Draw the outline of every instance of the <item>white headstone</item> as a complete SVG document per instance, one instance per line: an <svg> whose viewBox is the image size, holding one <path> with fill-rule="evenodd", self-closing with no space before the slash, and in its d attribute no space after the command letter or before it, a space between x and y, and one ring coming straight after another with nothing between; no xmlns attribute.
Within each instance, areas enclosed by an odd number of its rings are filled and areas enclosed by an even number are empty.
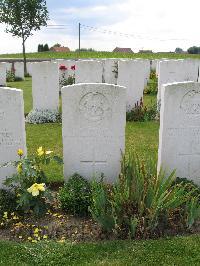
<svg viewBox="0 0 200 266"><path fill-rule="evenodd" d="M183 178L187 178L200 185L200 84L192 82L186 82L182 83L176 83L163 86L161 95L162 99L160 118L159 148L159 154L158 169L163 168L168 174L176 168L176 176Z"/></svg>
<svg viewBox="0 0 200 266"><path fill-rule="evenodd" d="M6 84L6 63L0 63L0 86L5 86Z"/></svg>
<svg viewBox="0 0 200 266"><path fill-rule="evenodd" d="M79 84L62 88L63 139L64 161L64 175L66 179L75 173L77 173L88 179L99 177L103 173L105 177L105 181L110 182L116 181L120 172L120 168L121 152L124 152L125 146L125 135L126 113L125 103L126 93L126 89L123 87L107 84Z"/></svg>
<svg viewBox="0 0 200 266"><path fill-rule="evenodd" d="M6 71L11 71L12 67L12 63L6 62Z"/></svg>
<svg viewBox="0 0 200 266"><path fill-rule="evenodd" d="M14 65L15 73L15 77L18 77L24 79L24 63L22 62L15 62Z"/></svg>
<svg viewBox="0 0 200 266"><path fill-rule="evenodd" d="M118 68L118 61L120 60L114 59L106 59L102 60L103 62L103 80L105 83L112 84L116 85L117 84Z"/></svg>
<svg viewBox="0 0 200 266"><path fill-rule="evenodd" d="M76 84L81 83L102 83L103 79L103 63L102 61L90 60L80 60L76 62L76 69L75 80Z"/></svg>
<svg viewBox="0 0 200 266"><path fill-rule="evenodd" d="M33 62L27 62L27 72L31 77L32 75L32 66Z"/></svg>
<svg viewBox="0 0 200 266"><path fill-rule="evenodd" d="M155 60L151 60L151 69L152 71L156 71L158 61L160 60L157 59L153 59Z"/></svg>
<svg viewBox="0 0 200 266"><path fill-rule="evenodd" d="M59 107L59 71L56 63L48 62L41 62L39 63L33 63L32 66L32 87L33 105L33 109L43 110L47 110L57 111Z"/></svg>
<svg viewBox="0 0 200 266"><path fill-rule="evenodd" d="M120 62L119 60L118 75L118 85L123 86L127 88L126 101L127 111L128 111L135 107L136 102L140 102L141 98L143 98L144 83L145 69L145 65L143 61L141 60L121 60Z"/></svg>
<svg viewBox="0 0 200 266"><path fill-rule="evenodd" d="M159 64L158 88L158 90L157 101L160 102L161 94L161 89L163 84L171 83L176 82L192 81L197 82L198 78L198 61L196 60L164 60L166 61L161 61Z"/></svg>
<svg viewBox="0 0 200 266"><path fill-rule="evenodd" d="M11 161L15 161L19 160L17 153L18 149L22 149L26 156L26 139L25 128L24 109L23 92L20 90L2 87L0 89L0 165L4 164ZM15 168L9 166L5 168L0 168L0 187L2 187L2 182L8 177L15 173Z"/></svg>
<svg viewBox="0 0 200 266"><path fill-rule="evenodd" d="M143 60L139 59L142 61L143 61L144 65L144 86L147 86L148 82L150 78L150 74L151 70L150 60L145 59L147 60Z"/></svg>

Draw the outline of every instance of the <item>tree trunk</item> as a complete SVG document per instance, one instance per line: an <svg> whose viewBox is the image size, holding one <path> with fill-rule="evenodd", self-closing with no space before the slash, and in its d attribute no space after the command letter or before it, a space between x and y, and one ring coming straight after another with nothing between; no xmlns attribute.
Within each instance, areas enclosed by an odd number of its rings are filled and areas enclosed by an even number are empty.
<svg viewBox="0 0 200 266"><path fill-rule="evenodd" d="M24 74L26 77L27 73L27 66L26 57L25 44L25 40L23 37L22 47L23 45L23 53L24 67Z"/></svg>

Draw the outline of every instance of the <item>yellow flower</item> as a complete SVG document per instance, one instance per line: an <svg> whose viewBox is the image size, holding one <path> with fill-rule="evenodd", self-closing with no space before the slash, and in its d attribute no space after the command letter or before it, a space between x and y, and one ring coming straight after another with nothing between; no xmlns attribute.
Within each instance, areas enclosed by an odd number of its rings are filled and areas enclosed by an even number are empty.
<svg viewBox="0 0 200 266"><path fill-rule="evenodd" d="M49 236L45 235L44 234L43 239L47 239L48 237Z"/></svg>
<svg viewBox="0 0 200 266"><path fill-rule="evenodd" d="M37 149L38 156L40 156L44 155L44 151L42 146Z"/></svg>
<svg viewBox="0 0 200 266"><path fill-rule="evenodd" d="M35 227L34 234L36 234L40 231L38 230L40 229L36 228Z"/></svg>
<svg viewBox="0 0 200 266"><path fill-rule="evenodd" d="M31 241L32 239L32 237L28 237L28 240Z"/></svg>
<svg viewBox="0 0 200 266"><path fill-rule="evenodd" d="M24 153L22 149L18 149L18 152L17 152L20 157L23 156Z"/></svg>
<svg viewBox="0 0 200 266"><path fill-rule="evenodd" d="M52 151L46 151L45 154L48 155L54 152Z"/></svg>
<svg viewBox="0 0 200 266"><path fill-rule="evenodd" d="M29 188L26 190L31 194L33 195L31 196L37 197L39 194L41 190L41 192L45 191L45 185L44 183L38 184L36 183L34 184Z"/></svg>
<svg viewBox="0 0 200 266"><path fill-rule="evenodd" d="M17 171L20 175L22 172L22 163L19 163L17 167Z"/></svg>
<svg viewBox="0 0 200 266"><path fill-rule="evenodd" d="M6 219L8 219L8 212L4 212L3 218Z"/></svg>

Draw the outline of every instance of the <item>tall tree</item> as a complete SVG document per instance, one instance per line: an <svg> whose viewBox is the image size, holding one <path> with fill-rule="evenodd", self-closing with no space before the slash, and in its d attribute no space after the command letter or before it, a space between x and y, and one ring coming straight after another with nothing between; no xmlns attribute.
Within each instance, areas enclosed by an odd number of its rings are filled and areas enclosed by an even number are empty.
<svg viewBox="0 0 200 266"><path fill-rule="evenodd" d="M23 55L24 61L24 70L25 74L27 73L26 60L26 56L25 43L29 36L33 35L33 31L40 30L41 27L47 25L47 21L49 18L48 12L45 0L0 0L0 23L6 23L6 32L10 33L14 36L22 38Z"/></svg>

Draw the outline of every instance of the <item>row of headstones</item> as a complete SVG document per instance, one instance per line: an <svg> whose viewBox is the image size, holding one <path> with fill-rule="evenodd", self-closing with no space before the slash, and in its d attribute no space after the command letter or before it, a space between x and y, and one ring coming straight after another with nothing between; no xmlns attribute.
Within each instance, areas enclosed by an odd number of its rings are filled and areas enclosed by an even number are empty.
<svg viewBox="0 0 200 266"><path fill-rule="evenodd" d="M59 69L58 65L64 64L70 71L70 66L75 65L75 84L84 83L104 83L117 85L127 87L126 102L126 109L129 110L133 108L137 102L139 102L143 95L144 88L147 83L150 73L150 60L124 60L116 61L116 59L111 59L109 60L90 60L68 61L60 60L57 62L52 62L32 63L32 85L33 105L33 109L57 110L59 106Z"/></svg>
<svg viewBox="0 0 200 266"><path fill-rule="evenodd" d="M125 149L126 102L126 88L114 85L96 83L94 84L78 84L62 88L62 126L64 169L64 176L67 178L75 173L77 173L89 179L97 177L103 173L107 182L115 182L120 172L120 166L121 154ZM192 180L200 185L200 83L186 82L184 83L176 83L164 85L161 94L162 101L160 123L159 149L158 170L162 167L168 174L175 169L178 177L185 177ZM24 150L26 155L26 139L24 113L23 94L21 90L6 88L0 88L0 164L13 160L17 160L17 151L19 148ZM14 168L0 168L0 183L14 172Z"/></svg>
<svg viewBox="0 0 200 266"><path fill-rule="evenodd" d="M114 85L97 84L79 84L66 87L68 88L63 87L62 92L62 118L64 170L64 176L68 177L76 173L78 173L85 177L91 179L96 175L104 174L108 182L114 181L120 172L120 166L121 152L124 152L125 142L126 106L126 88ZM26 156L26 138L24 112L23 92L21 90L2 87L0 89L0 166L8 162L18 160L17 149L23 149ZM11 167L6 168L0 168L0 187L4 179L16 171Z"/></svg>
<svg viewBox="0 0 200 266"><path fill-rule="evenodd" d="M1 62L0 65L0 86L6 86L6 80L7 72L15 71L15 76L20 78L23 79L24 79L24 64L21 62L15 62L11 63ZM30 70L31 66L31 64L29 63L26 65L28 66L28 70Z"/></svg>

